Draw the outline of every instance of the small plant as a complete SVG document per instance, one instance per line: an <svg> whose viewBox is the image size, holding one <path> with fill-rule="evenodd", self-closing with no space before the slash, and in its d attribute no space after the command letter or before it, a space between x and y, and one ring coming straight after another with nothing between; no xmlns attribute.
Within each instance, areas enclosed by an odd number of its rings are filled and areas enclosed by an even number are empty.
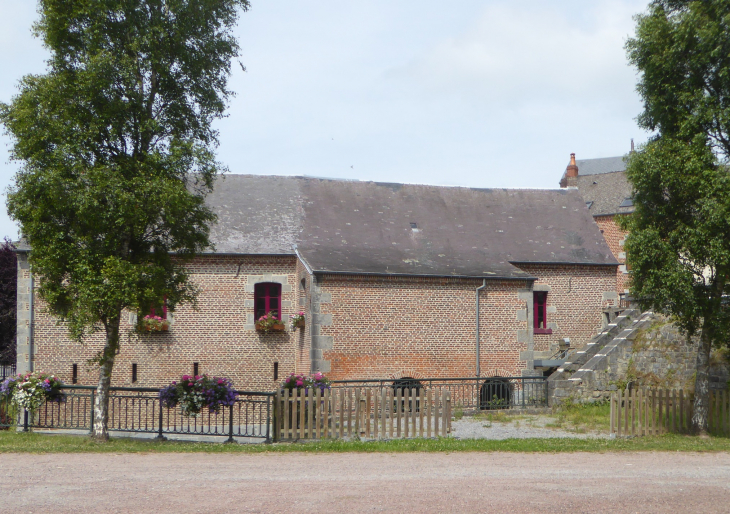
<svg viewBox="0 0 730 514"><path fill-rule="evenodd" d="M221 406L230 406L234 404L239 394L233 388L233 384L228 378L210 377L206 375L183 375L179 382L175 382L159 391L159 397L163 406L173 408L179 405L184 416L194 417L198 415L203 408L207 408L212 412L217 412Z"/></svg>
<svg viewBox="0 0 730 514"><path fill-rule="evenodd" d="M297 328L304 328L305 324L305 314L302 310L296 314L289 315L290 319L291 329L294 330Z"/></svg>
<svg viewBox="0 0 730 514"><path fill-rule="evenodd" d="M167 320L155 315L146 315L141 321L139 327L139 331L167 331L170 325L168 320Z"/></svg>
<svg viewBox="0 0 730 514"><path fill-rule="evenodd" d="M65 396L61 389L63 384L58 378L50 374L39 372L28 373L24 375L20 374L16 376L7 378L0 386L0 401L11 402L16 406L31 411L35 410L45 402L55 402L59 403L65 400Z"/></svg>
<svg viewBox="0 0 730 514"><path fill-rule="evenodd" d="M310 388L320 389L323 393L325 389L330 389L331 385L331 381L321 372L318 372L309 377L303 374L299 374L291 373L289 377L287 377L282 386L283 389L293 390L294 389L304 389L305 391Z"/></svg>
<svg viewBox="0 0 730 514"><path fill-rule="evenodd" d="M283 322L279 319L276 311L270 311L265 315L260 317L255 323L256 330L262 332L267 333L271 331L283 331L285 327L284 326Z"/></svg>

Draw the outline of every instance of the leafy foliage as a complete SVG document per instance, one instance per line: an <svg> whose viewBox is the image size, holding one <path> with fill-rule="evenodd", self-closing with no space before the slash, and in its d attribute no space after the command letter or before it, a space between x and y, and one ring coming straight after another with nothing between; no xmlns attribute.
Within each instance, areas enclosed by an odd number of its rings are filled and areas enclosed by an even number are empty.
<svg viewBox="0 0 730 514"><path fill-rule="evenodd" d="M17 315L16 311L17 297L17 259L12 242L6 238L4 243L0 244L0 364L11 364L16 362L16 335Z"/></svg>
<svg viewBox="0 0 730 514"><path fill-rule="evenodd" d="M701 331L698 353L693 428L706 433L709 408L709 359L711 347L726 344L730 333L730 315L724 299L730 274L730 182L726 165L730 155L730 43L730 0L654 0L645 14L637 16L636 36L627 41L628 57L642 74L637 88L644 102L644 111L639 117L640 126L658 133L628 160L627 175L634 188L635 213L623 224L629 232L626 242L628 264L632 271L632 293L642 304L671 314L679 326L691 334Z"/></svg>
<svg viewBox="0 0 730 514"><path fill-rule="evenodd" d="M204 201L218 175L226 170L213 156L218 136L211 123L222 116L230 92L226 86L231 60L239 50L231 32L239 10L248 8L247 0L97 0L91 1L41 0L36 32L51 53L46 74L23 77L19 93L10 104L0 104L0 119L13 139L12 157L23 164L8 195L8 210L32 245L30 263L39 280L39 292L50 312L65 321L72 336L77 340L104 329L107 343L97 359L100 365L100 393L107 391L119 339L119 327L122 310L142 311L164 296L170 309L183 302L194 302L197 292L182 264L210 245L209 226L216 218ZM104 426L106 410L95 413Z"/></svg>

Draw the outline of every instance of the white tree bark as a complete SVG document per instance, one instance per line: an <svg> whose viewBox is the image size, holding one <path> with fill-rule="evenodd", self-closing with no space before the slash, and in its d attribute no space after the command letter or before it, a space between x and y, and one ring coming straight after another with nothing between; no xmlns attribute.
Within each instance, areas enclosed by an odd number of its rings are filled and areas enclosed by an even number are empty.
<svg viewBox="0 0 730 514"><path fill-rule="evenodd" d="M119 329L121 312L117 317L106 324L106 342L100 360L99 380L94 401L94 427L92 435L94 439L106 441L109 437L108 430L108 417L109 391L111 383L112 372L116 354L119 346Z"/></svg>

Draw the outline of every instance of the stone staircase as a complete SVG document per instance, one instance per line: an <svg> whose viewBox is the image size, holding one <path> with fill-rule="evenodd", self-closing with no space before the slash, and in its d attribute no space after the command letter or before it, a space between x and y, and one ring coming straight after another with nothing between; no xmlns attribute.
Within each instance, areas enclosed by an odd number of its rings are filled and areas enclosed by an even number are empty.
<svg viewBox="0 0 730 514"><path fill-rule="evenodd" d="M548 378L549 402L551 406L563 400L571 397L578 401L605 398L615 386L609 383L608 376L611 370L617 370L617 362L620 354L630 348L634 339L640 329L650 324L653 318L653 312L649 311L642 313L637 309L626 309L601 332L595 336L584 348L570 355L570 362L566 362Z"/></svg>

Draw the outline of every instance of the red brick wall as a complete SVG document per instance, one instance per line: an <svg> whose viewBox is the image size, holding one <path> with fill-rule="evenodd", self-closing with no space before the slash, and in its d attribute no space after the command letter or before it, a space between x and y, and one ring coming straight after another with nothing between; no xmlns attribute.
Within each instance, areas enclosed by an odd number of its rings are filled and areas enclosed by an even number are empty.
<svg viewBox="0 0 730 514"><path fill-rule="evenodd" d="M113 386L158 387L179 379L180 375L193 372L193 362L199 362L199 372L230 377L239 389L270 390L276 385L273 379L273 362L279 362L279 378L299 368L308 366L307 350L296 351L302 344L302 331L288 332L288 316L298 307L297 261L294 257L204 256L191 263L191 278L200 286L199 311L195 311L189 306L182 306L174 314L172 327L168 333L149 333L139 336L134 333L127 313L123 320L121 348L114 367ZM98 378L97 368L86 363L102 348L103 334L96 334L83 345L69 340L65 328L43 312L43 305L38 301L34 325L36 352L35 369L57 373L65 383L71 383L72 363L78 363L80 385L95 385ZM246 287L255 275L265 274L286 275L292 292L283 292L283 301L291 305L282 309L287 328L285 333L261 334L252 329L253 303L253 290L247 292ZM131 383L131 363L138 364L138 382Z"/></svg>
<svg viewBox="0 0 730 514"><path fill-rule="evenodd" d="M170 332L136 335L127 313L122 328L124 334L113 377L113 385L160 387L193 370L193 362L199 362L199 372L230 377L240 389L271 390L291 371L309 373L312 365L311 277L294 257L204 256L191 263L191 278L200 286L199 311L183 305L174 314ZM457 377L475 374L475 290L482 280L474 279L383 277L326 275L318 277L318 287L323 299L317 319L332 319L318 325L320 336L332 336L333 348L324 350L321 358L330 362L332 379L390 378L404 376ZM537 278L537 287L548 286L548 322L558 324L552 335L534 335L535 350L546 350L563 337L571 337L573 345L585 343L601 325L601 308L610 303L602 293L615 291L615 272L611 267L526 265L520 267ZM520 375L526 368L530 346L526 307L532 307L528 281L489 281L481 296L481 375ZM36 369L54 372L70 384L72 363L79 365L79 384L96 384L97 368L86 363L101 349L103 333L92 337L83 345L70 341L64 328L43 312L43 304L37 303L34 327ZM289 313L305 310L307 327L293 332L259 334L253 328L253 284L267 274L284 277L282 314L288 328ZM131 363L138 365L138 382L131 384ZM273 378L273 362L279 362L279 380Z"/></svg>
<svg viewBox="0 0 730 514"><path fill-rule="evenodd" d="M625 253L625 249L622 243L627 233L619 228L614 215L607 216L596 216L594 219L599 227L612 253L621 265L617 270L616 274L617 282L616 291L620 294L625 293L629 288L629 274L625 272L625 266L626 262Z"/></svg>
<svg viewBox="0 0 730 514"><path fill-rule="evenodd" d="M318 280L322 292L331 294L331 302L321 304L321 313L332 315L332 326L321 326L321 336L333 336L333 349L324 352L324 359L329 360L331 367L330 378L337 379L387 378L404 376L427 377L453 377L474 376L476 343L475 314L475 288L481 285L481 280L324 275ZM518 297L518 290L527 288L527 283L520 281L487 281L487 288L481 294L481 367L483 375L520 375L526 363L520 359L520 352L527 349L526 343L517 343L517 330L527 328L526 321L517 321L516 311L525 304Z"/></svg>
<svg viewBox="0 0 730 514"><path fill-rule="evenodd" d="M520 264L520 268L538 278L533 287L537 290L544 285L549 287L547 298L547 320L549 329L552 323L556 324L551 335L534 334L534 351L551 351L551 345L555 348L564 337L570 337L572 347L583 347L602 326L602 308L616 304L615 300L606 299L604 293L615 293L616 276L615 268L606 266L566 266L524 265Z"/></svg>

